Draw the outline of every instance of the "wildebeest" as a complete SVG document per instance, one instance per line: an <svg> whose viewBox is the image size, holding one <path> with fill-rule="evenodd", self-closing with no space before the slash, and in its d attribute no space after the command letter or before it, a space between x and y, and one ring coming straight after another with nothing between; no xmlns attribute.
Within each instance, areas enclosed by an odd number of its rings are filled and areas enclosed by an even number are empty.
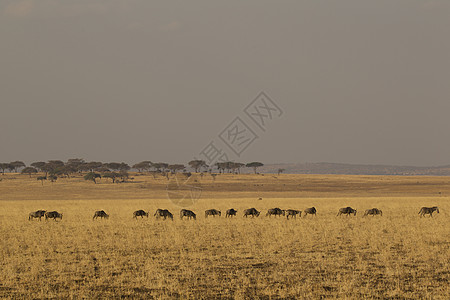
<svg viewBox="0 0 450 300"><path fill-rule="evenodd" d="M439 210L437 206L433 206L435 207L422 207L419 212L420 217L422 217L426 215L427 214L429 214L431 218L432 216L432 214L435 210L438 214L439 212Z"/></svg>
<svg viewBox="0 0 450 300"><path fill-rule="evenodd" d="M351 213L352 214L356 215L357 211L354 209L350 207L347 207L339 209L337 216L339 216L343 214L346 214L348 217Z"/></svg>
<svg viewBox="0 0 450 300"><path fill-rule="evenodd" d="M207 218L209 216L213 216L215 217L216 215L221 216L221 211L214 209L208 209L210 210L206 210L205 213L205 218Z"/></svg>
<svg viewBox="0 0 450 300"><path fill-rule="evenodd" d="M142 219L145 215L148 219L148 212L146 212L143 210L138 210L133 213L133 218L137 219L137 218L139 215Z"/></svg>
<svg viewBox="0 0 450 300"><path fill-rule="evenodd" d="M44 217L46 211L44 210L37 210L39 211L31 212L29 215L29 220L33 219L34 218L38 218L40 222L41 220L41 218Z"/></svg>
<svg viewBox="0 0 450 300"><path fill-rule="evenodd" d="M366 210L363 216L364 217L368 215L373 215L371 216L380 215L382 216L382 211L376 208L374 208Z"/></svg>
<svg viewBox="0 0 450 300"><path fill-rule="evenodd" d="M237 212L238 211L232 208L230 210L229 208L226 212L226 217L229 217L236 216Z"/></svg>
<svg viewBox="0 0 450 300"><path fill-rule="evenodd" d="M193 218L194 220L196 219L196 215L193 211L185 209L181 209L180 212L180 219L183 219L183 217L187 217L189 219Z"/></svg>
<svg viewBox="0 0 450 300"><path fill-rule="evenodd" d="M291 217L292 218L296 218L297 214L298 214L300 218L301 216L302 211L290 209L289 209L285 211L286 215L286 216L288 220L290 215Z"/></svg>
<svg viewBox="0 0 450 300"><path fill-rule="evenodd" d="M266 216L270 216L269 217L273 215L278 216L285 215L285 211L280 209L281 208L272 208L271 210L270 208L266 214Z"/></svg>
<svg viewBox="0 0 450 300"><path fill-rule="evenodd" d="M109 217L109 216L105 211L101 210L102 211L96 211L93 217L93 220L98 218L101 217L99 218L104 218L108 219Z"/></svg>
<svg viewBox="0 0 450 300"><path fill-rule="evenodd" d="M248 217L248 215L251 215L253 217L258 217L260 214L261 213L254 208L249 208L251 209L246 209L244 212L244 217Z"/></svg>
<svg viewBox="0 0 450 300"><path fill-rule="evenodd" d="M45 218L46 220L50 218L51 220L51 218L55 220L55 222L57 218L62 219L63 215L62 213L58 213L57 211L52 211L50 212L45 212Z"/></svg>
<svg viewBox="0 0 450 300"><path fill-rule="evenodd" d="M308 208L303 211L304 213L305 218L306 216L306 215L310 214L316 216L316 211L315 207L310 207L312 208Z"/></svg>
<svg viewBox="0 0 450 300"><path fill-rule="evenodd" d="M157 209L154 215L157 218L163 217L164 219L169 218L172 220L173 220L173 216L171 212L170 214L170 211L166 209Z"/></svg>

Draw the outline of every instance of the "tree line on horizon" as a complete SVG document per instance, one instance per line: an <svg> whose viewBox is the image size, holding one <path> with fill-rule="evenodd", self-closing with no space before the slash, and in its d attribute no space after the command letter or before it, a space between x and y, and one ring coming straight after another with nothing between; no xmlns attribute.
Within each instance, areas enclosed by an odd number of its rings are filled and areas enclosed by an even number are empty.
<svg viewBox="0 0 450 300"><path fill-rule="evenodd" d="M6 171L25 174L31 176L34 174L43 173L46 175L37 177L37 179L43 181L48 179L54 182L60 177L70 177L75 174L87 173L84 178L95 183L97 178L109 178L114 182L118 179L124 181L129 178L129 171L133 169L140 173L145 172L155 175L159 173L167 176L168 173L174 174L178 172L182 172L188 174L188 167L192 168L196 173L207 172L212 173L214 169L221 173L231 173L240 174L243 167L252 168L256 175L258 168L265 165L260 162L241 163L229 161L227 162L218 162L210 166L203 160L193 160L188 162L187 167L183 164L156 163L149 161L142 161L131 166L123 162L110 162L106 163L93 161L88 162L83 159L76 158L69 159L65 162L61 160L55 160L32 162L29 167L22 161L15 161L8 163L0 163L0 170L3 176Z"/></svg>

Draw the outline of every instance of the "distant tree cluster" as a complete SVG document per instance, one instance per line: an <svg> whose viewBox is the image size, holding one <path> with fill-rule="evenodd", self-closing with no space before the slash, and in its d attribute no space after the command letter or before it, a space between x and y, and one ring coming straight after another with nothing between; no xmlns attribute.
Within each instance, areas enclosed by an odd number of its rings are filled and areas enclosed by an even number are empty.
<svg viewBox="0 0 450 300"><path fill-rule="evenodd" d="M187 167L183 164L172 164L160 162L142 161L131 166L123 162L110 162L106 163L94 161L87 162L83 159L77 158L73 158L66 161L55 160L32 162L29 167L23 161L15 161L8 163L0 163L0 172L4 175L5 171L12 172L20 172L30 177L35 174L42 173L36 178L43 183L45 179L53 182L62 177L70 178L76 174L84 174L84 179L96 183L99 178L108 178L114 183L118 181L125 182L129 177L129 172L132 168L140 173L145 172L152 174L155 177L157 173L169 178L169 174L175 174L179 172L190 175L191 173L187 171ZM196 172L207 172L211 173L215 168L220 174L225 172L237 174L241 174L241 169L245 167L253 169L254 173L257 174L257 168L264 166L262 162L251 162L246 164L232 161L224 162L218 162L211 166L202 160L193 160L188 162L188 166ZM278 174L285 170L280 169Z"/></svg>
<svg viewBox="0 0 450 300"><path fill-rule="evenodd" d="M234 162L229 161L227 162L219 162L215 164L215 165L219 171L219 173L223 173L226 171L229 173L240 173L241 169L246 165L244 163Z"/></svg>
<svg viewBox="0 0 450 300"><path fill-rule="evenodd" d="M3 175L7 169L10 172L17 172L17 170L21 168L26 166L24 162L20 161L13 161L15 162L5 163L0 163L0 168Z"/></svg>
<svg viewBox="0 0 450 300"><path fill-rule="evenodd" d="M220 173L224 173L226 171L230 173L233 173L240 174L243 167L252 168L255 174L257 173L257 168L264 166L264 164L260 162L251 162L246 164L237 162L232 162L228 161L230 162L219 162L215 164Z"/></svg>
<svg viewBox="0 0 450 300"><path fill-rule="evenodd" d="M26 166L24 162L18 161L7 163L0 163L0 169L3 175L7 169L10 172L16 172L22 167L21 173L29 175L30 177L34 174L41 173L46 175L42 176L38 176L37 179L43 183L44 180L56 181L59 177L65 177L69 178L76 174L81 174L85 172L88 173L84 176L86 180L90 180L94 182L103 176L107 178L111 178L114 183L117 178L119 178L124 181L129 177L128 172L131 168L128 164L124 163L112 162L106 163L91 161L93 162L87 162L82 159L76 158L74 159L70 159L65 162L58 160L50 160L46 162L40 161L31 163L30 166Z"/></svg>

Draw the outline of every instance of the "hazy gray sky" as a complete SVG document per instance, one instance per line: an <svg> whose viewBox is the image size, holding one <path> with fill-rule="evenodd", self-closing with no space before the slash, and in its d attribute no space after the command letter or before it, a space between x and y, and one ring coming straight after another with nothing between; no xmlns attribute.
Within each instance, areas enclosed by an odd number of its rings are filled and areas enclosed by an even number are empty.
<svg viewBox="0 0 450 300"><path fill-rule="evenodd" d="M195 156L237 116L245 116L242 111L261 91L265 91L282 109L285 114L269 123L265 133L253 126L258 137L237 160L245 162L252 160L267 162L332 162L437 165L450 164L450 0L404 0L276 1L248 0L230 1L64 0L0 0L0 144L0 161L23 160L27 162L78 157L91 160L136 162L146 160L184 163Z"/></svg>

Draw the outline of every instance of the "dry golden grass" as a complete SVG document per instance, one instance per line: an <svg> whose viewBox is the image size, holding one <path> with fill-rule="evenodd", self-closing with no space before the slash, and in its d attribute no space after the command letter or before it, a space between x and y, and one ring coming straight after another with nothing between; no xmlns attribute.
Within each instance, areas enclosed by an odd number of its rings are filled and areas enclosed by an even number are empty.
<svg viewBox="0 0 450 300"><path fill-rule="evenodd" d="M164 177L136 176L133 183L113 184L104 180L95 185L80 178L62 179L54 183L41 183L22 175L5 175L0 183L0 298L158 298L166 299L178 298L207 299L218 298L241 299L264 298L268 299L289 298L345 298L392 299L412 298L450 299L450 244L449 211L450 180L444 177L323 176L313 175L228 175L217 176L216 182L208 175L200 179L203 189L202 198L190 208L197 213L197 221L179 220L179 207L167 200L165 188L168 182ZM311 206L317 207L318 216L291 220L265 217L265 210L274 207L302 209ZM28 212L39 209L56 210L64 214L62 221L27 221ZM439 205L441 212L431 218L420 218L417 214L421 206ZM156 220L152 215L157 208L166 208L174 213L174 221ZM349 205L359 210L356 217L336 217L337 209ZM250 206L262 211L260 218L242 218L242 211ZM363 209L377 207L383 210L383 217L362 217ZM222 209L222 217L204 219L204 210L211 208ZM93 212L102 208L111 215L108 220L92 220ZM151 212L150 218L134 220L131 215L137 208ZM225 210L232 207L238 210L238 218L224 219Z"/></svg>

